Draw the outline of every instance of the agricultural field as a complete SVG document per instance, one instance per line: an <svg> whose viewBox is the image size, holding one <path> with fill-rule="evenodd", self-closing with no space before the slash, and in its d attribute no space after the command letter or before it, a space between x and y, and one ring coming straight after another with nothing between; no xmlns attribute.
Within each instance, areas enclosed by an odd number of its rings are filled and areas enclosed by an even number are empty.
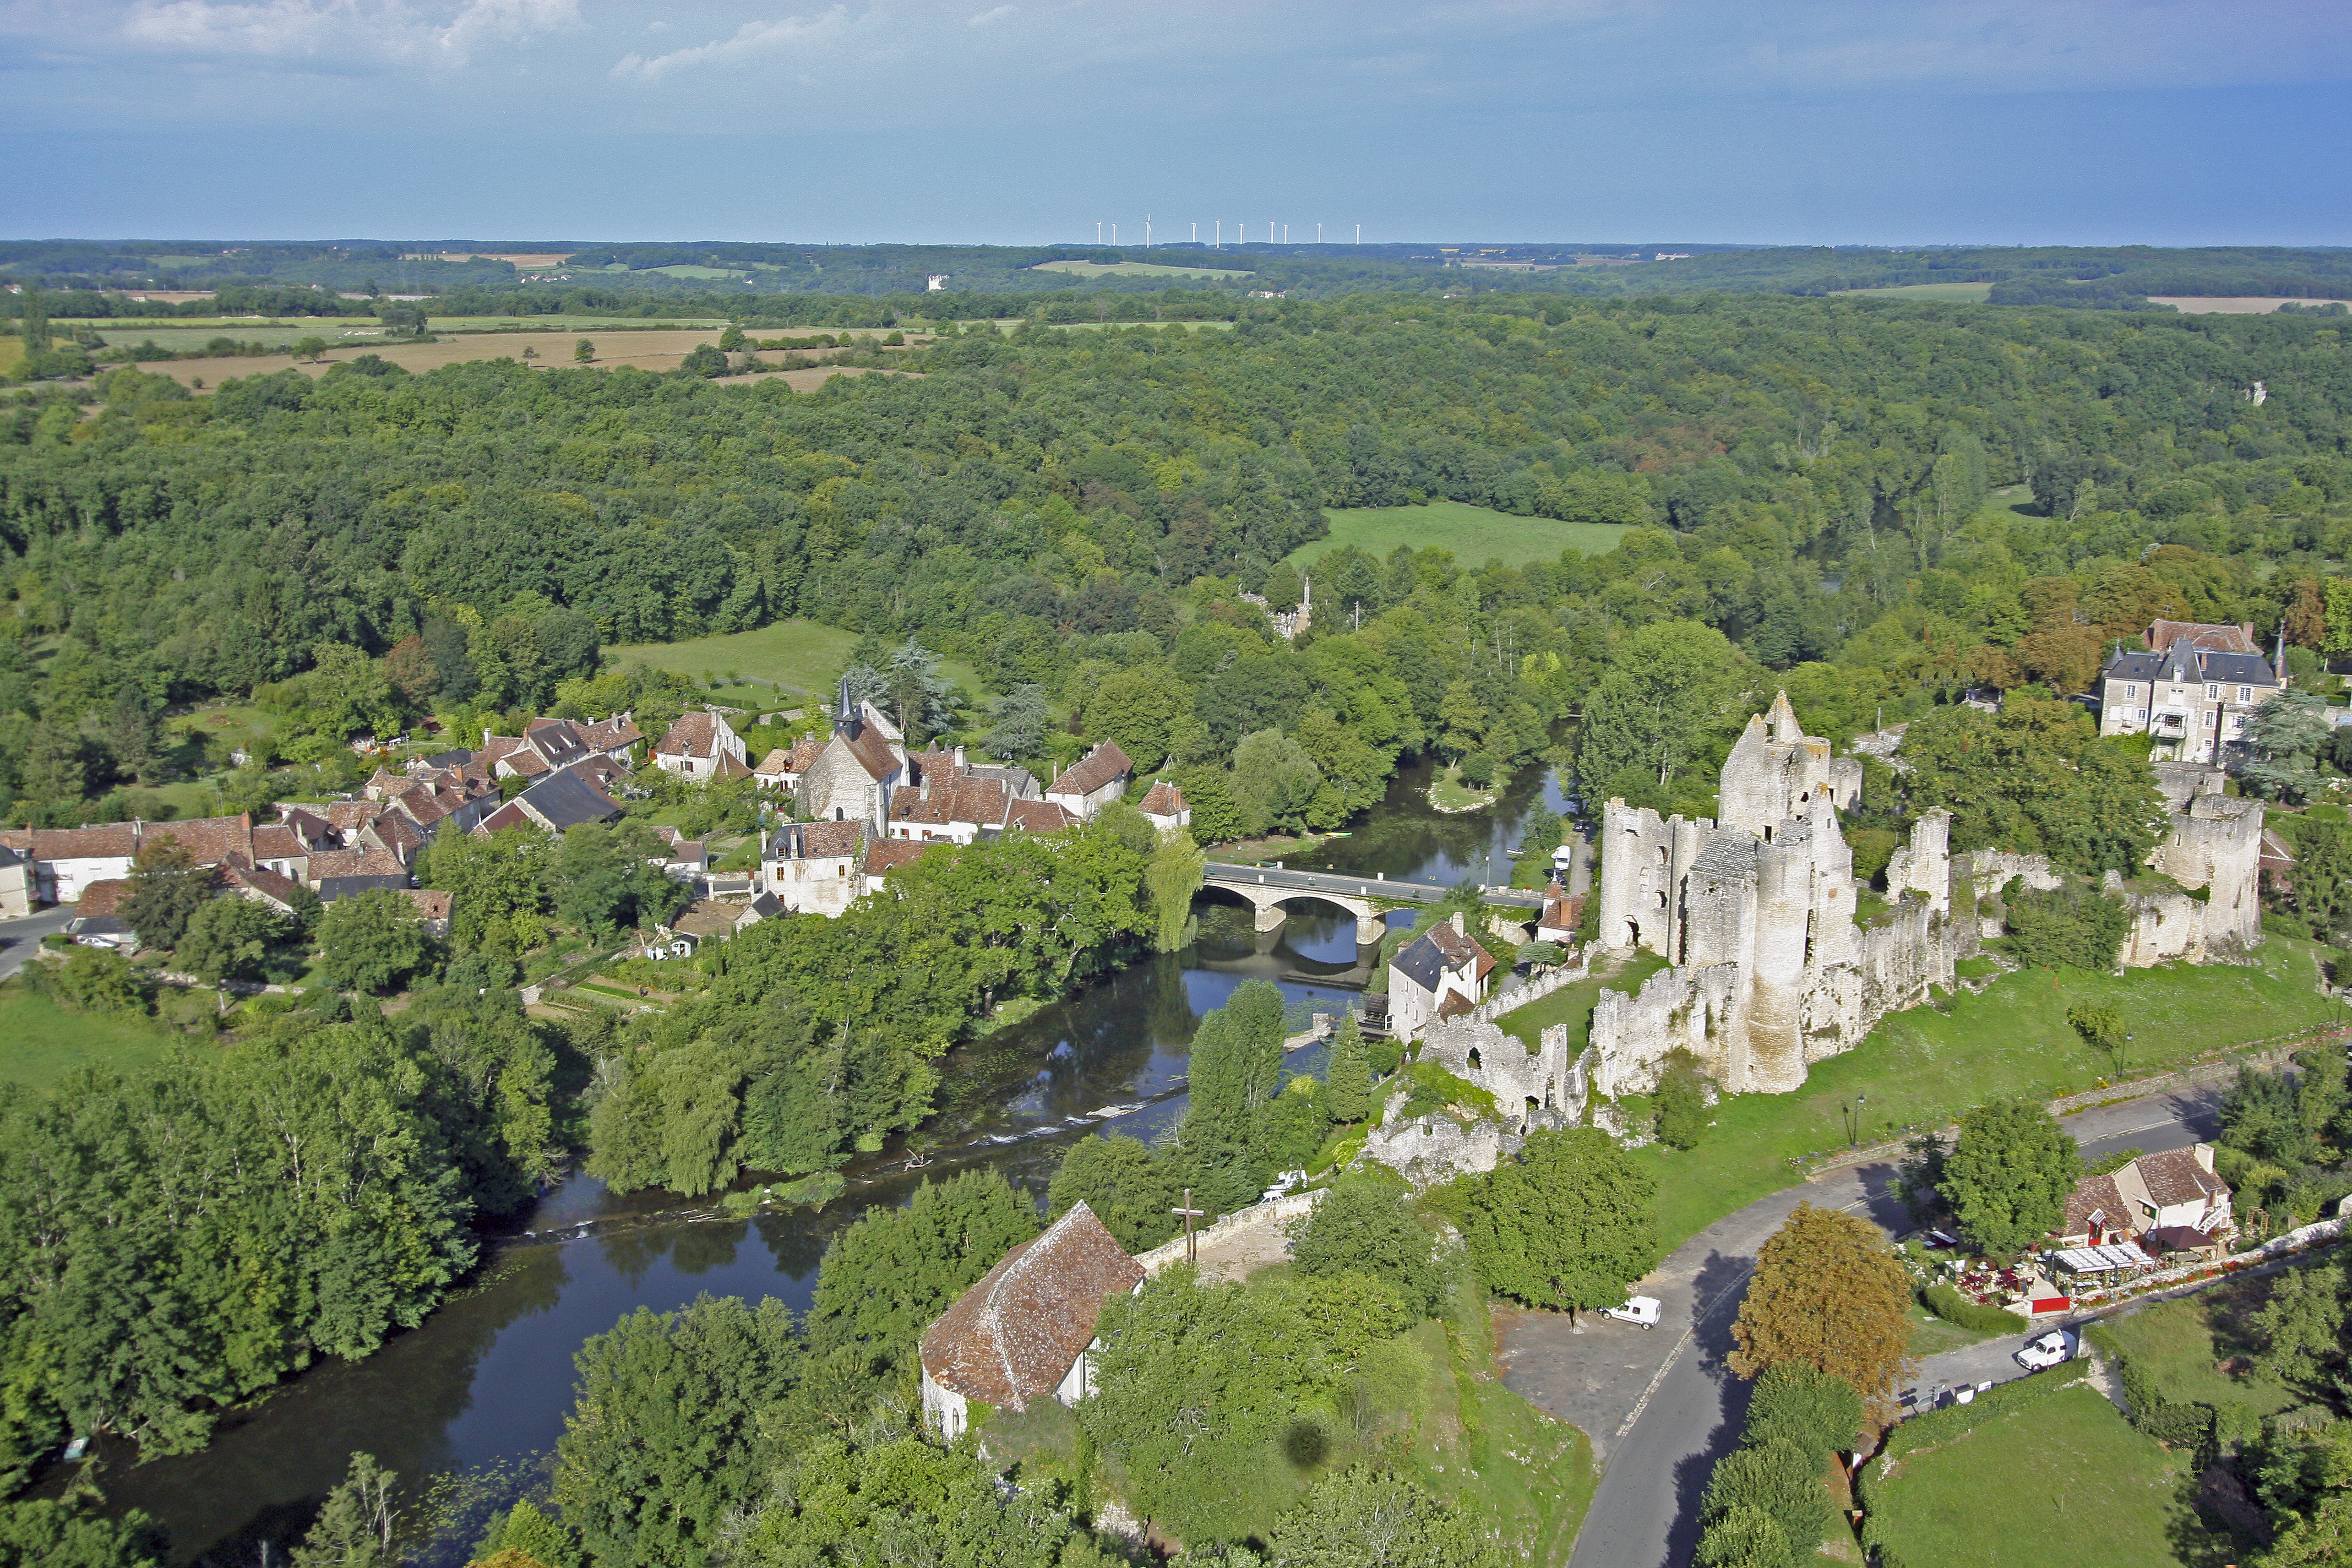
<svg viewBox="0 0 2352 1568"><path fill-rule="evenodd" d="M1591 556L1615 549L1624 534L1623 526L1516 516L1464 502L1442 500L1421 506L1326 510L1329 534L1291 552L1288 562L1305 571L1321 555L1342 545L1353 545L1380 559L1400 545L1448 549L1465 565L1481 565L1494 557L1514 566L1536 559L1555 559L1564 548L1574 547Z"/></svg>
<svg viewBox="0 0 2352 1568"><path fill-rule="evenodd" d="M2340 1007L2316 988L2318 948L2307 942L2272 935L2249 966L2168 964L2118 977L2078 970L2030 970L2005 974L1981 993L1959 994L1889 1016L1856 1048L1813 1064L1805 1085L1791 1094L1735 1094L1723 1099L1701 1143L1688 1152L1652 1144L1633 1153L1659 1181L1658 1222L1669 1249L1719 1217L1800 1179L1790 1160L1847 1147L1844 1116L1858 1096L1868 1097L1862 1141L1884 1141L1898 1127L1947 1125L1985 1100L2011 1096L2050 1099L2334 1022ZM2111 1005L2122 1011L2137 1041L2124 1068L2087 1046L2064 1019L2070 1006Z"/></svg>
<svg viewBox="0 0 2352 1568"><path fill-rule="evenodd" d="M1992 285L1989 282L1948 282L1836 291L1835 298L1876 298L1955 303L1985 303Z"/></svg>
<svg viewBox="0 0 2352 1568"><path fill-rule="evenodd" d="M499 358L523 360L525 348L531 350L538 364L547 368L571 367L573 334L533 331L469 334L446 342L379 343L362 339L341 346L347 351L373 352L411 372L421 373L450 364ZM611 369L624 364L654 371L676 370L694 346L717 342L716 330L635 330L601 333L592 329L585 332L597 344L593 368ZM336 361L332 355L317 363L298 363L289 354L154 362L144 368L172 376L185 384L215 388L226 379L271 374L290 367L320 375ZM824 379L821 372L776 373Z"/></svg>
<svg viewBox="0 0 2352 1568"><path fill-rule="evenodd" d="M2276 312L2281 306L2289 303L2306 306L2329 304L2329 300L2309 298L2273 296L2245 297L2148 296L2153 303L2168 305L2184 313L2261 314Z"/></svg>
<svg viewBox="0 0 2352 1568"><path fill-rule="evenodd" d="M1953 1408L1896 1427L1866 1480L1872 1538L1906 1568L2039 1568L2057 1563L2074 1568L2144 1568L2241 1560L2219 1554L2232 1543L2201 1524L2190 1502L2195 1456L2187 1449L2170 1450L2130 1426L2113 1403L2085 1384Z"/></svg>
<svg viewBox="0 0 2352 1568"><path fill-rule="evenodd" d="M1163 277L1196 279L1245 279L1255 275L1254 271L1154 264L1139 262L1097 263L1080 258L1040 263L1033 270L1063 274L1081 279L1118 276L1132 277Z"/></svg>

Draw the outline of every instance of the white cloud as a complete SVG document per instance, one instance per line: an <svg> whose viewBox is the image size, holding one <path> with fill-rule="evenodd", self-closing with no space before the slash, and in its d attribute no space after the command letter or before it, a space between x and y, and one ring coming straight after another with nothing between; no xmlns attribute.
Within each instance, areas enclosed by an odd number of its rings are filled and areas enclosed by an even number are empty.
<svg viewBox="0 0 2352 1568"><path fill-rule="evenodd" d="M849 28L846 6L840 4L814 16L790 16L772 21L755 21L743 24L732 37L650 58L632 53L614 64L608 74L615 79L656 80L678 70L711 65L724 65L774 53L796 51L838 38Z"/></svg>
<svg viewBox="0 0 2352 1568"><path fill-rule="evenodd" d="M968 26L978 27L996 21L1013 14L1018 7L1010 4L999 5L971 17Z"/></svg>
<svg viewBox="0 0 2352 1568"><path fill-rule="evenodd" d="M337 58L399 62L427 60L463 65L481 45L520 40L578 24L578 0L468 0L419 10L394 0L139 0L122 17L119 37L136 48L206 58Z"/></svg>

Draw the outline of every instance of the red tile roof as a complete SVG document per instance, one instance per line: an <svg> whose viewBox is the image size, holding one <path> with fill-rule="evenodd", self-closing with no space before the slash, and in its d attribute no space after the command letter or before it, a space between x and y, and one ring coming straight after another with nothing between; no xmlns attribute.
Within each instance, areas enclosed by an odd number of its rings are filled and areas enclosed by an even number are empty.
<svg viewBox="0 0 2352 1568"><path fill-rule="evenodd" d="M1057 777L1048 789L1051 794L1089 795L1133 773L1132 763L1115 742L1106 741Z"/></svg>
<svg viewBox="0 0 2352 1568"><path fill-rule="evenodd" d="M308 871L313 885L333 879L357 877L404 876L404 868L390 851L375 847L353 847L350 848L319 851L310 858Z"/></svg>
<svg viewBox="0 0 2352 1568"><path fill-rule="evenodd" d="M2089 1234L2095 1215L2102 1229L2138 1229L2142 1219L2124 1199L2110 1174L2084 1178L2067 1196L2064 1217L2057 1234L2063 1237Z"/></svg>
<svg viewBox="0 0 2352 1568"><path fill-rule="evenodd" d="M225 863L233 854L250 859L252 823L248 813L236 816L148 824L144 827L145 842L166 837L175 839L186 848L197 865L215 866Z"/></svg>
<svg viewBox="0 0 2352 1568"><path fill-rule="evenodd" d="M1082 1201L1039 1237L1013 1248L993 1269L927 1329L920 1342L920 1363L934 1382L967 1398L1021 1411L1031 1398L1051 1394L1094 1338L1102 1304L1110 1295L1132 1289L1145 1274Z"/></svg>
<svg viewBox="0 0 2352 1568"><path fill-rule="evenodd" d="M1078 825L1081 819L1056 802L1015 800L1009 807L1007 827L1031 833L1049 833L1060 831Z"/></svg>
<svg viewBox="0 0 2352 1568"><path fill-rule="evenodd" d="M2154 1200L2160 1207L2230 1196L2231 1189L2214 1173L2202 1168L2191 1149L2178 1149L2140 1156L2135 1163Z"/></svg>
<svg viewBox="0 0 2352 1568"><path fill-rule="evenodd" d="M301 858L310 853L309 846L291 827L283 824L264 824L255 827L251 836L253 858L257 863L277 859Z"/></svg>
<svg viewBox="0 0 2352 1568"><path fill-rule="evenodd" d="M930 841L877 839L867 845L860 868L866 876L878 877L916 860L934 846Z"/></svg>
<svg viewBox="0 0 2352 1568"><path fill-rule="evenodd" d="M1149 816L1175 816L1186 809L1186 804L1178 787L1165 779L1154 783L1139 803L1139 810Z"/></svg>
<svg viewBox="0 0 2352 1568"><path fill-rule="evenodd" d="M656 749L657 754L709 760L719 752L718 716L707 711L694 711L681 715L670 727Z"/></svg>
<svg viewBox="0 0 2352 1568"><path fill-rule="evenodd" d="M900 763L891 751L887 741L875 726L863 726L855 738L843 737L844 743L874 780L882 781L899 769Z"/></svg>
<svg viewBox="0 0 2352 1568"><path fill-rule="evenodd" d="M0 843L38 860L51 861L92 858L131 858L138 849L137 826L131 823L116 823L69 829L12 830L0 834Z"/></svg>
<svg viewBox="0 0 2352 1568"><path fill-rule="evenodd" d="M999 781L949 776L949 782L928 784L919 790L901 788L892 794L890 821L940 826L971 824L994 831L1007 821L1008 791Z"/></svg>
<svg viewBox="0 0 2352 1568"><path fill-rule="evenodd" d="M223 878L231 887L247 889L282 907L289 907L299 885L289 879L267 868L224 868Z"/></svg>
<svg viewBox="0 0 2352 1568"><path fill-rule="evenodd" d="M429 921L446 921L450 916L454 902L454 893L444 890L419 889L403 889L404 896L415 905L421 918Z"/></svg>
<svg viewBox="0 0 2352 1568"><path fill-rule="evenodd" d="M121 903L129 895L130 886L128 880L109 879L91 881L82 886L77 906L77 913L82 916L115 915L120 912Z"/></svg>

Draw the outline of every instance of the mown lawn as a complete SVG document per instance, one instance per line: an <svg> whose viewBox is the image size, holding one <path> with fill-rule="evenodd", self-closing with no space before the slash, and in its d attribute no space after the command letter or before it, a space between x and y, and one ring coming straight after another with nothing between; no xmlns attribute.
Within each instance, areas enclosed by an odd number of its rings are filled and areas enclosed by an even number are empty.
<svg viewBox="0 0 2352 1568"><path fill-rule="evenodd" d="M2340 1010L2317 990L2314 945L2274 936L2265 941L2255 965L2169 965L2117 977L2081 971L2032 970L2005 975L1984 992L1891 1016L1857 1048L1812 1065L1807 1084L1791 1094L1727 1096L1699 1147L1685 1152L1651 1145L1633 1153L1659 1181L1658 1216L1664 1243L1670 1249L1718 1217L1801 1179L1790 1159L1846 1148L1848 1110L1857 1117L1861 1142L1881 1141L1906 1125L1946 1125L1987 1099L2022 1095L2042 1100L2091 1089L2116 1071L2111 1059L2086 1047L2064 1018L2069 1006L2115 1005L2135 1036L2127 1069L2136 1076L2331 1022ZM1514 1025L1530 1007L1504 1019L1506 1028L1532 1039ZM1537 1005L1556 1004L1580 985Z"/></svg>
<svg viewBox="0 0 2352 1568"><path fill-rule="evenodd" d="M2106 1398L2088 1386L2060 1387L2044 1397L1960 1409L1896 1427L1867 1485L1873 1537L1906 1568L2139 1568L2221 1562L2230 1538L2207 1531L2186 1500L2192 1454L2168 1450L2132 1427Z"/></svg>
<svg viewBox="0 0 2352 1568"><path fill-rule="evenodd" d="M171 1042L150 1020L135 1017L68 1013L14 979L0 986L0 1080L47 1090L73 1068L98 1065L126 1071L158 1064L169 1053Z"/></svg>
<svg viewBox="0 0 2352 1568"><path fill-rule="evenodd" d="M1626 531L1622 526L1516 516L1467 503L1440 500L1421 506L1326 510L1329 535L1294 550L1287 560L1303 570L1329 550L1350 544L1381 559L1400 544L1448 550L1465 566L1482 566L1492 557L1514 565L1538 559L1556 559L1564 548L1574 547L1591 556L1614 550Z"/></svg>

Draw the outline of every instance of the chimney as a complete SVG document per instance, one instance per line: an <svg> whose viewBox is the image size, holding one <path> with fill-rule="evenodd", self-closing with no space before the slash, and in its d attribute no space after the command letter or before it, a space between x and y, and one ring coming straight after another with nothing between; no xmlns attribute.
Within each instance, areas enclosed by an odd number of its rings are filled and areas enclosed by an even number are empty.
<svg viewBox="0 0 2352 1568"><path fill-rule="evenodd" d="M2198 1164L2206 1172L2210 1173L2214 1172L2214 1150L2211 1144L2200 1142L2192 1146L2192 1154Z"/></svg>
<svg viewBox="0 0 2352 1568"><path fill-rule="evenodd" d="M1457 934L1466 935L1464 914L1457 910L1450 918L1450 924Z"/></svg>

